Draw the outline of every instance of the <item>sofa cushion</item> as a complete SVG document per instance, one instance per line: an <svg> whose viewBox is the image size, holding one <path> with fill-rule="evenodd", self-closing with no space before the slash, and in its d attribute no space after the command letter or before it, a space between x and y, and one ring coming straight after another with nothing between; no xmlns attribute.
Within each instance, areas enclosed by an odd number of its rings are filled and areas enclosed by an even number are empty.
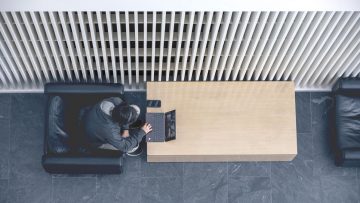
<svg viewBox="0 0 360 203"><path fill-rule="evenodd" d="M336 137L338 145L338 148L343 150L348 149L360 149L360 96L352 96L352 97L341 95L337 95L336 98L336 132L337 136Z"/></svg>
<svg viewBox="0 0 360 203"><path fill-rule="evenodd" d="M47 135L48 148L49 152L60 154L62 153L66 153L70 151L69 143L69 136L67 132L65 132L64 119L65 119L64 114L64 102L62 98L58 96L57 96L50 98L48 112L48 137Z"/></svg>

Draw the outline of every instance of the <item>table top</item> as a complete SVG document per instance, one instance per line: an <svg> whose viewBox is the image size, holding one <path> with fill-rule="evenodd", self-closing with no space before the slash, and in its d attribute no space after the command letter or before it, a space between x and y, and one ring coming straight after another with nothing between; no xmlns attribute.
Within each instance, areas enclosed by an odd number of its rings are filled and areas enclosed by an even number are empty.
<svg viewBox="0 0 360 203"><path fill-rule="evenodd" d="M283 161L292 160L297 153L295 105L295 92L293 82L147 82L147 100L161 100L162 108L147 108L147 112L165 112L176 109L176 127L177 135L176 140L162 143L147 142L147 156L149 162L206 161Z"/></svg>

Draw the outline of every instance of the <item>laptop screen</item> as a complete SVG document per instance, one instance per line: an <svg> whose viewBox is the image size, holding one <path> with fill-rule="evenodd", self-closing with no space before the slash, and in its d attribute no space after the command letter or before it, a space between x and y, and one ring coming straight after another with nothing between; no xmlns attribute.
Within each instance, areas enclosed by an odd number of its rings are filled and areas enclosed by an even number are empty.
<svg viewBox="0 0 360 203"><path fill-rule="evenodd" d="M165 114L165 141L174 140L176 139L176 112L174 109L173 111L167 112Z"/></svg>

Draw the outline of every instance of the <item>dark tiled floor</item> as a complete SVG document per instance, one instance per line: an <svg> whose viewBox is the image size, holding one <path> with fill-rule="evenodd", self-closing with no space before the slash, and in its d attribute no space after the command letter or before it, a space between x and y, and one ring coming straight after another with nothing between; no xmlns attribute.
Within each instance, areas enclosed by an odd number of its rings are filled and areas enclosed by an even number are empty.
<svg viewBox="0 0 360 203"><path fill-rule="evenodd" d="M231 202L272 202L276 203L299 202L359 202L359 183L358 176L360 170L353 168L344 168L334 167L327 139L329 133L327 121L328 117L328 111L332 101L327 93L296 93L298 142L298 157L291 162L253 163L244 162L236 163L147 163L144 157L126 159L125 172L120 175L49 175L42 169L40 159L42 154L45 98L42 94L0 94L0 103L0 202L105 202L120 202L124 203L149 202ZM132 102L139 98L145 98L145 93L134 94L128 93L126 97ZM142 102L141 109L146 108Z"/></svg>

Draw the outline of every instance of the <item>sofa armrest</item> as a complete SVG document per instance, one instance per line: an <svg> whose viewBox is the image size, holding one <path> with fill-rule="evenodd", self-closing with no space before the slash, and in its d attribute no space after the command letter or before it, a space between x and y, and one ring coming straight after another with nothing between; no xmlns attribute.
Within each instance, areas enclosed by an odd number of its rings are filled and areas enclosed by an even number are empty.
<svg viewBox="0 0 360 203"><path fill-rule="evenodd" d="M63 157L48 155L44 155L42 158L42 165L45 170L49 173L58 173L81 174L92 174L107 173L105 174L114 173L118 173L116 174L122 173L123 169L123 157L84 157L80 156L74 157Z"/></svg>
<svg viewBox="0 0 360 203"><path fill-rule="evenodd" d="M359 167L360 165L360 150L349 149L347 150L340 150L335 153L335 164L336 166L351 167Z"/></svg>
<svg viewBox="0 0 360 203"><path fill-rule="evenodd" d="M124 88L122 84L114 83L106 83L102 84L92 83L46 83L44 89L44 93L47 94L57 94L55 95L62 94L123 94L124 92Z"/></svg>
<svg viewBox="0 0 360 203"><path fill-rule="evenodd" d="M336 83L332 89L333 93L338 94L344 93L345 94L359 94L360 92L360 80L355 78L340 78Z"/></svg>

